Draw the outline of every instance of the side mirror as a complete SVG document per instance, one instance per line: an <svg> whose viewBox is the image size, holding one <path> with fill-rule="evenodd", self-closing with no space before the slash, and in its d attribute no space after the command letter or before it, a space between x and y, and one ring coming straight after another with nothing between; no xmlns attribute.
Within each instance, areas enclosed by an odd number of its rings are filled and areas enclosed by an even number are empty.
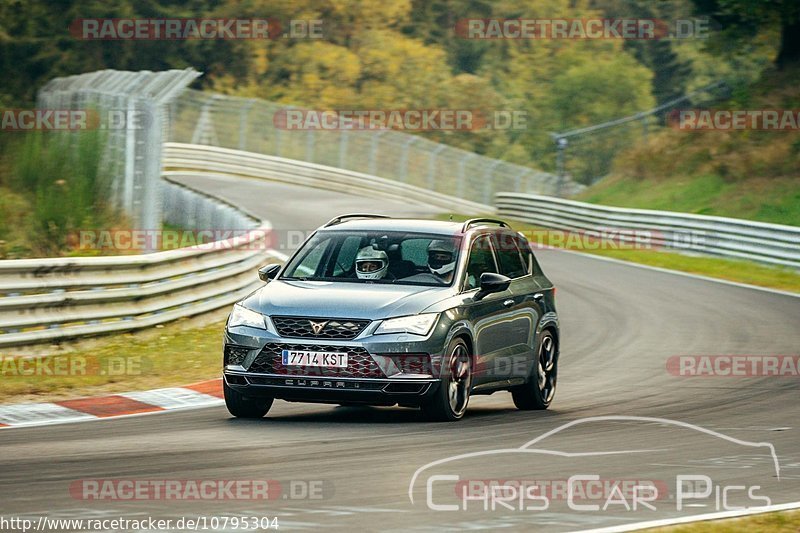
<svg viewBox="0 0 800 533"><path fill-rule="evenodd" d="M504 291L510 286L511 279L503 275L495 273L485 272L481 274L480 281L480 289L475 297L476 300L480 300L489 294Z"/></svg>
<svg viewBox="0 0 800 533"><path fill-rule="evenodd" d="M260 280L264 282L268 282L276 277L281 267L281 264L269 264L258 269L258 275Z"/></svg>

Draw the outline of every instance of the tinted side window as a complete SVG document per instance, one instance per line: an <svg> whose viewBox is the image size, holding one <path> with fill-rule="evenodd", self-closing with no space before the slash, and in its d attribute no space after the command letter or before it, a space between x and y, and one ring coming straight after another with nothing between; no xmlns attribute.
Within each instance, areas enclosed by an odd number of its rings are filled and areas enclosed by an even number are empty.
<svg viewBox="0 0 800 533"><path fill-rule="evenodd" d="M527 274L527 269L523 261L515 236L504 233L495 234L497 245L497 256L499 261L502 274L511 278L517 278Z"/></svg>
<svg viewBox="0 0 800 533"><path fill-rule="evenodd" d="M529 242L524 237L517 235L515 239L519 247L523 262L527 273L537 274L536 261Z"/></svg>
<svg viewBox="0 0 800 533"><path fill-rule="evenodd" d="M486 235L477 238L473 243L470 249L470 253L466 273L466 290L478 288L480 284L480 275L485 272L498 273L495 264L491 247L491 239Z"/></svg>
<svg viewBox="0 0 800 533"><path fill-rule="evenodd" d="M361 247L362 239L357 236L347 236L341 245L337 255L333 269L333 276L341 276L352 271L356 256Z"/></svg>

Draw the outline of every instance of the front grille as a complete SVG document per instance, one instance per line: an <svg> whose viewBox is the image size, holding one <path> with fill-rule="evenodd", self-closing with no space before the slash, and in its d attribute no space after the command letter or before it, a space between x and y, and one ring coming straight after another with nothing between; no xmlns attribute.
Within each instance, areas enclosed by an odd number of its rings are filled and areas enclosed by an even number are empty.
<svg viewBox="0 0 800 533"><path fill-rule="evenodd" d="M360 347L267 343L249 367L248 372L301 376L305 376L365 378L382 378L386 376L369 354L366 349ZM348 354L348 368L329 368L298 366L287 367L283 365L281 353L283 349L311 351L344 352Z"/></svg>
<svg viewBox="0 0 800 533"><path fill-rule="evenodd" d="M347 340L357 337L369 324L369 320L335 319L272 316L272 321L279 335L283 337ZM317 334L315 332L312 324L325 324Z"/></svg>

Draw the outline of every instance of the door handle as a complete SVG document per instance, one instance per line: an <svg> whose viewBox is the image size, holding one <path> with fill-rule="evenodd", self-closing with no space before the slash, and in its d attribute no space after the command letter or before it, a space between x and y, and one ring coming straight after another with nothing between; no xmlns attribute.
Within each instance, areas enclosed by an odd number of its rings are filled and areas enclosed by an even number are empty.
<svg viewBox="0 0 800 533"><path fill-rule="evenodd" d="M503 304L505 307L509 307L513 305L516 302L512 299L508 299L504 301Z"/></svg>
<svg viewBox="0 0 800 533"><path fill-rule="evenodd" d="M540 301L543 299L544 295L543 293L535 293L533 297L535 301Z"/></svg>

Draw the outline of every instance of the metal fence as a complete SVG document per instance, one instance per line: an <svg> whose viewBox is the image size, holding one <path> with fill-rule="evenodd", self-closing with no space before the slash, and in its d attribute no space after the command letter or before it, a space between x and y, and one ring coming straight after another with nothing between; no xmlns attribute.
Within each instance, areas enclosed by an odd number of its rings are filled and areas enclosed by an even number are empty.
<svg viewBox="0 0 800 533"><path fill-rule="evenodd" d="M486 157L425 139L420 136L389 130L374 131L340 130L294 130L282 128L274 119L277 111L291 108L261 100L240 98L187 90L170 104L170 142L212 145L334 167L391 180L483 204L491 204L495 193L509 191L556 195L570 195L580 188L570 180L559 181L557 176L534 169Z"/></svg>
<svg viewBox="0 0 800 533"><path fill-rule="evenodd" d="M192 69L159 72L141 71L135 72L107 70L54 79L39 89L37 105L40 109L66 109L87 111L93 119L92 124L101 129L106 138L106 147L102 157L102 166L112 178L112 194L117 207L127 214L136 228L156 229L161 225L160 177L161 167L161 149L166 129L166 105L201 74Z"/></svg>
<svg viewBox="0 0 800 533"><path fill-rule="evenodd" d="M579 183L589 185L599 180L610 172L613 162L618 153L635 143L645 140L652 134L668 125L670 115L673 111L682 107L698 107L707 106L730 96L731 89L725 81L719 81L663 104L655 108L622 118L583 128L551 134L554 144L557 174L565 179L569 178Z"/></svg>

